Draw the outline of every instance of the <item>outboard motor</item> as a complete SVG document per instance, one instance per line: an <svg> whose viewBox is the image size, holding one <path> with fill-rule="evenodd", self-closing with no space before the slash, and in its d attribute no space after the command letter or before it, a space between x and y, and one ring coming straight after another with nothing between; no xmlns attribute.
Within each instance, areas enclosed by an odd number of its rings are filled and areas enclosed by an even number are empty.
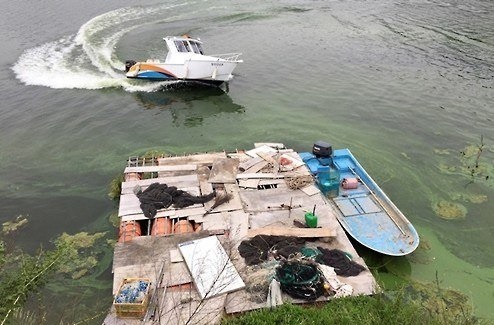
<svg viewBox="0 0 494 325"><path fill-rule="evenodd" d="M127 60L125 63L125 72L128 72L132 66L136 64L137 62L133 60Z"/></svg>
<svg viewBox="0 0 494 325"><path fill-rule="evenodd" d="M331 145L323 141L318 141L314 143L313 147L312 152L317 159L318 159L320 164L326 166L328 166L332 164L332 156L333 152L332 147Z"/></svg>

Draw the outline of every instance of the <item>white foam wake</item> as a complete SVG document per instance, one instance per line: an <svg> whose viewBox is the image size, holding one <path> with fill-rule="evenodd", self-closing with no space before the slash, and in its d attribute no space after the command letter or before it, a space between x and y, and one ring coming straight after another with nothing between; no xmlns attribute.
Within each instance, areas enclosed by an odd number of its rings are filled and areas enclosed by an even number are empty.
<svg viewBox="0 0 494 325"><path fill-rule="evenodd" d="M186 5L185 2L172 5L162 5L151 7L133 7L114 10L96 17L84 24L75 35L71 35L24 51L12 68L17 78L22 82L28 85L46 86L51 88L82 89L96 89L120 87L128 91L155 91L165 86L169 82L151 83L145 83L133 81L125 78L123 70L124 64L115 54L114 50L117 44L125 34L136 28L162 20L163 14L173 8Z"/></svg>

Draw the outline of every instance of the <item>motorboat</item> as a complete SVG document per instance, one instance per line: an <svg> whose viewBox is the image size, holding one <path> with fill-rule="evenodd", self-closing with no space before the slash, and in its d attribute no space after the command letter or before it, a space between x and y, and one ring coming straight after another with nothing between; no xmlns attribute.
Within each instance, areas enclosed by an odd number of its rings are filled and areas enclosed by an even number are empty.
<svg viewBox="0 0 494 325"><path fill-rule="evenodd" d="M212 55L206 55L203 50L202 43L199 38L193 38L187 35L180 36L168 36L163 38L167 47L168 52L164 61L149 59L143 62L137 62L133 60L127 60L125 65L126 77L136 79L140 79L156 81L170 81L175 80L194 81L216 85L230 81L233 77L232 73L238 63L244 62L239 58L242 53L232 53Z"/></svg>
<svg viewBox="0 0 494 325"><path fill-rule="evenodd" d="M317 184L327 200L333 203L336 209L338 220L347 233L363 246L380 253L392 256L402 256L412 253L419 245L419 235L411 223L389 198L365 170L348 148L333 150L331 145L323 141L319 141L314 144L312 152L300 152L300 156L316 180Z"/></svg>

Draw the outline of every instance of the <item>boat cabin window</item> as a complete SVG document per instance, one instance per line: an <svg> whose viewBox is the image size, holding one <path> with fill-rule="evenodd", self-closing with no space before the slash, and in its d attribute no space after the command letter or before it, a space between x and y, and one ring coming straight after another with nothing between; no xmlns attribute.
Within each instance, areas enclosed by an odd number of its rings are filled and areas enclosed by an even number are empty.
<svg viewBox="0 0 494 325"><path fill-rule="evenodd" d="M195 42L190 41L190 44L192 49L194 53L199 54L203 54L203 52L200 44Z"/></svg>
<svg viewBox="0 0 494 325"><path fill-rule="evenodd" d="M202 46L200 43L196 43L196 45L200 53L200 54L204 54L202 47Z"/></svg>
<svg viewBox="0 0 494 325"><path fill-rule="evenodd" d="M185 43L187 42L180 41L176 41L178 40L174 41L175 44L178 51L179 52L188 52L187 48L184 43Z"/></svg>
<svg viewBox="0 0 494 325"><path fill-rule="evenodd" d="M183 45L185 46L186 50L186 52L191 52L191 51L188 41L183 41Z"/></svg>

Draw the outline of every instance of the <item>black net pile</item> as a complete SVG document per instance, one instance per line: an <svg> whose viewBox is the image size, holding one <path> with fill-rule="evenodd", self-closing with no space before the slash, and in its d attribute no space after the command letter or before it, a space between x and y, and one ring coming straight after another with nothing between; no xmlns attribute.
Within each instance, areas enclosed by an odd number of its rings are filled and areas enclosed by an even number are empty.
<svg viewBox="0 0 494 325"><path fill-rule="evenodd" d="M316 257L316 261L321 264L324 264L333 267L337 275L348 277L357 275L366 269L363 266L351 260L343 251L335 249L326 249L322 247L317 247L321 254Z"/></svg>
<svg viewBox="0 0 494 325"><path fill-rule="evenodd" d="M284 236L257 235L251 239L242 241L238 248L240 255L244 258L247 265L254 265L266 261L268 258L268 253L271 253L274 257L281 256L288 258L292 255L299 252L306 242L303 238Z"/></svg>
<svg viewBox="0 0 494 325"><path fill-rule="evenodd" d="M183 208L198 203L204 203L211 200L215 195L215 191L207 195L199 196L195 196L187 192L180 190L173 186L167 186L166 184L152 183L146 190L137 192L136 195L139 199L141 208L144 214L148 218L153 218L156 214L158 209L168 208L171 204L175 208Z"/></svg>
<svg viewBox="0 0 494 325"><path fill-rule="evenodd" d="M289 261L285 262L282 262L280 266L276 269L276 277L280 283L282 290L293 298L311 301L316 299L324 293L324 284L323 277L315 265L303 263L296 261Z"/></svg>

